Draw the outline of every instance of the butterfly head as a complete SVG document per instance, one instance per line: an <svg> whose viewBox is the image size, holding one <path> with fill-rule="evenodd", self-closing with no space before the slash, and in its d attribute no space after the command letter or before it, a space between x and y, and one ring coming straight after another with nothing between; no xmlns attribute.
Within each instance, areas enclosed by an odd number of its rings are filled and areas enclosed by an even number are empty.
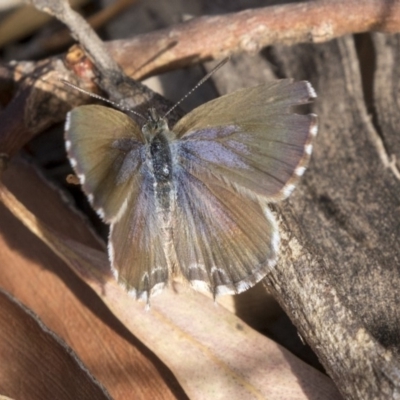
<svg viewBox="0 0 400 400"><path fill-rule="evenodd" d="M148 112L148 118L146 123L142 126L142 131L147 140L151 140L156 134L162 131L168 131L168 123L166 118L161 117L158 113L155 108L150 108Z"/></svg>

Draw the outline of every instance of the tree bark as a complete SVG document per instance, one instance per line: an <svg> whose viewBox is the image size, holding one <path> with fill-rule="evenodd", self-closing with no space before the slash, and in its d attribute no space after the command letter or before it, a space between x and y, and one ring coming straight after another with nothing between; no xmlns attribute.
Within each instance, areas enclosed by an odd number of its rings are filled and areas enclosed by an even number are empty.
<svg viewBox="0 0 400 400"><path fill-rule="evenodd" d="M390 90L391 96L388 100L388 89L399 84L389 78L395 75L398 38L376 34L373 42L378 61L374 79L375 119L368 114L363 91L361 70L354 39L348 36L323 45L302 45L291 48L276 47L272 54L280 62L286 75L311 81L320 97L312 108L319 116L319 131L309 169L294 195L283 206L281 219L284 257L268 278L269 286L304 338L311 346L346 398L363 399L379 399L398 398L400 385L398 356L400 339L399 288L400 185L396 165L388 163L391 154L398 154L398 137L395 133L398 117L395 107L385 107L384 103L398 104L397 90ZM393 60L390 66L383 60Z"/></svg>

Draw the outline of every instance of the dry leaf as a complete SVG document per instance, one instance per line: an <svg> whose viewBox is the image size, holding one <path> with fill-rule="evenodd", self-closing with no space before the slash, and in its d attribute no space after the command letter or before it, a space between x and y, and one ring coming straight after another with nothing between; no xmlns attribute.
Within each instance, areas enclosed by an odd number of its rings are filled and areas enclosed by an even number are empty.
<svg viewBox="0 0 400 400"><path fill-rule="evenodd" d="M0 371L0 390L10 396L20 399L94 399L107 399L111 398L104 388L94 379L76 356L74 352L41 322L36 316L8 294L0 289L0 356L2 367Z"/></svg>

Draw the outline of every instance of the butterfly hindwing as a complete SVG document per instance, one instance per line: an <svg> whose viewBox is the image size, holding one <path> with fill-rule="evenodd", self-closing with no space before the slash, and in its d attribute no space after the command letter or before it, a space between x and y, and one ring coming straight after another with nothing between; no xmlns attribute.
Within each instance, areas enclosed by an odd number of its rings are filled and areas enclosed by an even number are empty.
<svg viewBox="0 0 400 400"><path fill-rule="evenodd" d="M279 236L276 224L266 205L261 205L252 199L243 197L233 188L211 178L200 180L182 168L177 168L175 181L177 198L174 219L174 246L182 274L197 289L207 289L212 291L214 295L239 293L249 288L262 279L275 264L279 243Z"/></svg>
<svg viewBox="0 0 400 400"><path fill-rule="evenodd" d="M147 165L143 164L141 172L134 178L141 182L134 182L134 190L131 194L125 211L117 222L111 225L109 241L109 253L113 270L119 282L131 293L136 297L147 301L150 296L163 287L167 283L169 274L168 261L165 255L163 241L165 237L162 231L154 195L154 180L148 170Z"/></svg>

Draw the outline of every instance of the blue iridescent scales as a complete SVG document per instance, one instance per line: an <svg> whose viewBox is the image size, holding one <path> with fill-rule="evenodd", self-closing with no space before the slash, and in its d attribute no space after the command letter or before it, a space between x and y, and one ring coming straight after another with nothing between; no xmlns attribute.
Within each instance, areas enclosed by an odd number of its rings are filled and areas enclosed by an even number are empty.
<svg viewBox="0 0 400 400"><path fill-rule="evenodd" d="M229 94L204 104L183 117L173 128L169 129L167 120L151 110L147 121L142 127L125 113L108 107L92 105L78 107L69 113L66 125L66 148L72 165L92 206L106 223L110 224L109 247L110 262L116 278L124 287L138 298L146 301L176 276L189 282L195 289L211 291L215 295L241 293L265 277L276 264L280 245L278 226L266 203L280 201L289 196L304 173L312 151L312 142L317 133L317 117L313 114L301 115L293 112L292 107L311 102L316 96L309 82L302 81L280 80Z"/></svg>

